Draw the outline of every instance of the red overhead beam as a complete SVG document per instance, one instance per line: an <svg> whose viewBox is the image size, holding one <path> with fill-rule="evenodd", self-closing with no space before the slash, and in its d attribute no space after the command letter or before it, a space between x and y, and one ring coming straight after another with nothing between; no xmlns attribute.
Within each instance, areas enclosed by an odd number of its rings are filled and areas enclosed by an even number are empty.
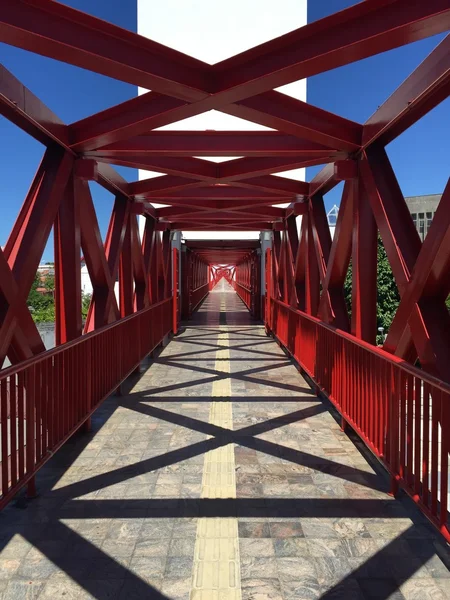
<svg viewBox="0 0 450 600"><path fill-rule="evenodd" d="M363 146L366 147L377 140L384 144L389 143L450 95L450 33L444 39L382 105L367 121L364 125L363 136Z"/></svg>
<svg viewBox="0 0 450 600"><path fill-rule="evenodd" d="M188 231L206 230L215 231L235 231L244 230L251 231L272 230L274 225L270 222L262 221L249 221L247 220L243 222L227 221L220 222L220 225L214 224L206 224L203 222L196 222L187 220L189 221L159 222L157 224L157 229L161 231L166 229Z"/></svg>
<svg viewBox="0 0 450 600"><path fill-rule="evenodd" d="M250 215L254 214L269 217L284 218L286 212L284 208L256 205L246 206L242 207L238 205L230 206L229 201L227 204L218 207L214 206L184 207L172 206L159 208L155 209L155 216L159 218L167 218L182 214L188 216L196 215L203 218L207 215L209 219L213 215L217 215L217 218L221 218L225 214L234 214L238 216L243 214Z"/></svg>
<svg viewBox="0 0 450 600"><path fill-rule="evenodd" d="M142 155L138 156L127 154L120 156L115 155L105 157L100 154L96 154L95 158L100 162L147 170L166 174L192 178L212 183L230 183L247 177L280 173L284 171L332 162L337 159L329 156L315 157L250 157L227 161L219 165L210 161L188 157L147 157Z"/></svg>
<svg viewBox="0 0 450 600"><path fill-rule="evenodd" d="M281 202L286 202L291 194L284 192L272 192L239 187L239 184L230 185L226 184L224 185L206 185L196 188L190 187L169 192L159 193L155 196L152 192L151 199L152 201L164 203L167 199L167 203L172 203L172 201L203 200L226 200L235 201L240 200L251 201L255 200L270 201L274 203ZM152 181L149 179L144 181Z"/></svg>
<svg viewBox="0 0 450 600"><path fill-rule="evenodd" d="M0 113L9 120L45 145L55 142L69 149L69 142L68 127L46 106L2 65L0 63Z"/></svg>
<svg viewBox="0 0 450 600"><path fill-rule="evenodd" d="M128 187L128 191L130 195L138 198L150 198L153 196L161 196L161 192L176 192L189 188L193 189L198 187L200 188L206 186L205 182L192 181L186 177L182 177L167 175L130 183ZM282 194L286 194L289 200L294 195L307 195L309 190L309 184L301 181L293 180L288 178L271 175L262 176L239 180L238 187L268 192Z"/></svg>
<svg viewBox="0 0 450 600"><path fill-rule="evenodd" d="M216 92L230 90L226 97L229 102L235 102L240 99L258 94L304 78L309 77L448 30L450 26L450 9L448 0L413 1L409 0L366 0L294 31L251 49L215 65Z"/></svg>
<svg viewBox="0 0 450 600"><path fill-rule="evenodd" d="M135 85L180 97L188 101L198 99L198 91L208 87L208 75L210 68L207 64L105 21L51 0L17 0L13 2L2 0L0 15L0 38L3 42Z"/></svg>
<svg viewBox="0 0 450 600"><path fill-rule="evenodd" d="M100 155L104 157L112 157L117 156L124 157L128 154L135 156L169 156L173 157L194 156L202 156L206 157L219 156L239 157L248 156L259 157L263 156L292 157L321 157L333 155L329 148L323 145L275 131L154 131L102 147L95 151L87 153L93 157Z"/></svg>
<svg viewBox="0 0 450 600"><path fill-rule="evenodd" d="M282 85L332 69L447 30L450 26L450 10L447 0L430 0L426 2L412 2L408 0L368 0L315 22L212 66L126 30L51 0L17 0L13 3L3 0L0 21L0 39L5 42L136 85L192 102L203 100L203 111L218 107L218 98L208 95L216 93L222 104L233 102L273 89Z"/></svg>
<svg viewBox="0 0 450 600"><path fill-rule="evenodd" d="M260 244L258 240L220 240L217 239L213 240L186 240L185 243L186 246L192 249L224 249L228 248L251 249L259 248Z"/></svg>
<svg viewBox="0 0 450 600"><path fill-rule="evenodd" d="M360 146L362 131L362 126L359 124L276 91L268 91L268 92L246 99L222 108L222 112L260 124L325 146L329 148L348 152L356 150Z"/></svg>

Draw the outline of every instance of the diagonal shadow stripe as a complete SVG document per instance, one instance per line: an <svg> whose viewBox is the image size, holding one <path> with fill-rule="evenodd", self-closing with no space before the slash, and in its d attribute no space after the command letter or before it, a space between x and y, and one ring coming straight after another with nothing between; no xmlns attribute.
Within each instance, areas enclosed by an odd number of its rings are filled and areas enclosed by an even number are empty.
<svg viewBox="0 0 450 600"><path fill-rule="evenodd" d="M181 338L175 338L173 341L177 344L181 344L185 343L191 346L208 347L215 350L220 349L238 350L242 350L246 352L258 353L262 353L265 351L256 351L252 349L257 346L266 345L272 345L273 342L270 340L268 341L254 342L247 344L241 344L238 346L221 346L217 344L197 342L195 341L185 341ZM276 355L279 356L280 352Z"/></svg>
<svg viewBox="0 0 450 600"><path fill-rule="evenodd" d="M237 339L239 340L244 339L246 340L250 338L260 340L264 339L267 340L267 336L264 332L260 335L252 333L248 333L252 330L243 331L239 330L233 330L228 327L225 329L223 325L221 330L211 331L201 334L185 335L179 336L184 340L189 340L193 339L195 340L209 338L213 339L220 334L225 332L230 336L237 336L233 339ZM190 331L189 327L186 331Z"/></svg>
<svg viewBox="0 0 450 600"><path fill-rule="evenodd" d="M79 496L87 494L133 478L140 474L146 473L172 465L177 463L200 455L204 453L224 445L222 441L215 438L210 439L199 442L147 459L101 474L59 488L50 492L49 497L66 496Z"/></svg>
<svg viewBox="0 0 450 600"><path fill-rule="evenodd" d="M243 436L252 436L259 435L289 424L300 421L327 411L327 410L322 404L298 410L297 411L237 430L233 430L209 423L190 417L182 415L157 407L136 401L131 408L125 401L119 405L125 408L130 408L135 411L145 415L154 417L204 434L227 439L226 443L231 443L236 442L236 438Z"/></svg>
<svg viewBox="0 0 450 600"><path fill-rule="evenodd" d="M253 436L261 434L285 425L287 421L281 421L276 418L272 420L269 427L265 428L265 422L257 424L235 431L227 429L189 417L182 416L167 410L143 404L138 401L132 406L121 404L125 407L143 414L167 421L207 435L215 436L224 445L232 443L247 447L272 456L286 460L299 465L303 465L334 476L341 479L380 491L386 491L379 476L351 467L346 466L324 457L318 457L302 451L293 449ZM291 413L291 424L312 416L311 411L318 410L315 414L319 414L320 406L301 410Z"/></svg>
<svg viewBox="0 0 450 600"><path fill-rule="evenodd" d="M403 556L405 543L413 534L414 527L410 527L381 549L338 583L332 587L321 596L321 600L335 600L339 598L356 598L354 581L356 580L363 593L363 598L372 598L378 600L399 599L403 598L400 589L401 585L410 579L434 554L431 544L425 546L419 560L411 560ZM420 591L416 598L425 598L427 594L423 588L423 596Z"/></svg>
<svg viewBox="0 0 450 600"><path fill-rule="evenodd" d="M214 436L213 438L200 442L110 471L63 487L51 492L50 496L81 496L86 494L132 478L141 473L146 473L193 457L230 443L234 443L252 448L279 458L282 454L284 459L294 463L302 465L306 464L325 473L331 473L336 477L374 489L381 490L379 477L351 467L345 468L341 465L329 459L319 458L304 452L287 448L277 444L263 440L254 438L248 433L253 430L257 436L258 429L264 424L258 424L245 428L246 434L242 435L239 430L236 432L189 417L184 417L166 410L147 405L137 401L133 406L128 403L126 408L139 411L143 414L165 420L204 434ZM285 422L271 425L271 429L282 426ZM302 419L300 415L304 410L297 411L297 421Z"/></svg>
<svg viewBox="0 0 450 600"><path fill-rule="evenodd" d="M169 359L159 362L165 366L184 369L191 371L214 375L218 378L211 379L209 378L181 384L174 384L162 388L154 389L155 393L167 391L184 387L188 387L202 383L214 382L216 380L232 378L231 379L246 381L259 384L263 383L266 386L302 393L305 393L305 388L289 384L281 383L273 381L262 381L256 378L249 377L249 375L282 368L292 366L291 362L287 360L284 364L266 365L234 373L226 373L210 368L191 365L185 365ZM149 390L149 396L152 396L152 390ZM313 394L309 388L307 392Z"/></svg>
<svg viewBox="0 0 450 600"><path fill-rule="evenodd" d="M224 346L217 346L213 348L215 349L200 351L193 351L176 354L168 355L171 358L177 358L175 359L183 358L187 356L196 356L206 354L215 351L220 348L225 349L228 347ZM273 353L265 351L255 350L250 350L246 349L241 352L254 354L258 356L273 358L272 357L278 358L283 356L281 352L277 353ZM171 343L175 343L173 339ZM236 347L232 347L232 349L236 349ZM285 354L283 358L286 358Z"/></svg>
<svg viewBox="0 0 450 600"><path fill-rule="evenodd" d="M159 387L152 390L147 390L147 396L150 397L154 394L170 391L177 390L213 382L232 377L235 379L240 379L251 382L262 383L257 379L253 379L245 375L243 376L244 373L255 373L273 369L280 368L280 365L266 366L256 367L240 373L242 374L233 375L229 373L215 370L198 367L194 367L177 363L171 364L170 361L166 361L162 363L165 366L179 367L191 371L197 371L201 373L214 373L213 377L206 378L180 383L173 384L163 387ZM291 386L287 384L278 384L272 386L286 390L287 389L298 392L304 392L306 389L295 386Z"/></svg>
<svg viewBox="0 0 450 600"><path fill-rule="evenodd" d="M34 538L29 538L25 532L22 536L29 541L45 556L94 598L101 600L108 598L118 598L120 593L120 598L150 598L154 600L168 600L170 599L151 585L140 578L135 573L118 562L102 550L63 523L55 520L51 524L51 533L52 539L67 540L67 546L72 551L49 553L46 537ZM80 569L82 563L85 569Z"/></svg>

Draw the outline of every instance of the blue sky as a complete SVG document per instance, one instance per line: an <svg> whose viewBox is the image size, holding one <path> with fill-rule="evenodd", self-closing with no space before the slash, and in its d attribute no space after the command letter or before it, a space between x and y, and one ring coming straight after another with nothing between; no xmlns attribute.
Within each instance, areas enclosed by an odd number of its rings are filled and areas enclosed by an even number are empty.
<svg viewBox="0 0 450 600"><path fill-rule="evenodd" d="M364 122L426 56L444 36L441 35L313 77L308 80L308 99L310 103L358 122ZM5 45L0 44L0 61L20 80L64 121L69 123L136 96L136 87ZM450 97L386 148L405 196L442 192L449 175L448 142L450 138ZM0 137L2 141L0 167L1 197L0 244L4 245L39 163L44 147L0 116ZM66 0L65 3L131 30L136 31L136 7L134 2L119 0ZM353 0L309 0L308 20L312 21L353 4ZM105 233L113 200L112 195L93 183L92 190L101 229ZM327 207L340 201L340 187L326 196ZM127 180L138 179L134 170L118 168ZM49 243L42 260L52 260L53 249ZM320 168L309 168L306 179L311 179Z"/></svg>

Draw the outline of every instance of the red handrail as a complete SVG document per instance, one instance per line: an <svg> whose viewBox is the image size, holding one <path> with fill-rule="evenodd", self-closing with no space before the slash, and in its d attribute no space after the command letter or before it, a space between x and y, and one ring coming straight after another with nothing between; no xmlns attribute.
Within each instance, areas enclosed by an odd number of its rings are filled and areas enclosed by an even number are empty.
<svg viewBox="0 0 450 600"><path fill-rule="evenodd" d="M270 298L267 326L326 394L344 418L382 462L391 475L393 483L393 492L399 484L418 503L423 511L450 542L448 503L448 472L449 460L448 437L450 426L450 386L394 356L296 309L277 299Z"/></svg>
<svg viewBox="0 0 450 600"><path fill-rule="evenodd" d="M209 292L209 282L203 284L192 290L191 297L191 305L190 314L192 314L207 295Z"/></svg>
<svg viewBox="0 0 450 600"><path fill-rule="evenodd" d="M37 471L54 453L91 415L96 409L161 341L172 329L173 298L169 298L130 316L28 360L17 366L12 366L0 372L0 510L34 476Z"/></svg>

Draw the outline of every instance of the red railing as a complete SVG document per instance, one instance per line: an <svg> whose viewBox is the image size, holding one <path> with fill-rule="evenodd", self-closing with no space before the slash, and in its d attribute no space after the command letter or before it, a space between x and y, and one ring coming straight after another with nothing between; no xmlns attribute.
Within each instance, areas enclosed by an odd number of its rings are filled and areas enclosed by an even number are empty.
<svg viewBox="0 0 450 600"><path fill-rule="evenodd" d="M195 289L192 290L191 294L190 311L191 316L199 305L209 292L209 282L201 285Z"/></svg>
<svg viewBox="0 0 450 600"><path fill-rule="evenodd" d="M450 416L450 386L378 348L372 346L330 326L271 297L268 327L324 392L339 411L344 419L359 435L391 474L394 493L398 484L419 504L423 511L450 542L448 503L448 480Z"/></svg>
<svg viewBox="0 0 450 600"><path fill-rule="evenodd" d="M169 298L150 307L112 324L22 363L19 367L11 366L0 373L0 510L33 477L36 472L71 435L85 422L96 409L161 341L172 329L173 299Z"/></svg>
<svg viewBox="0 0 450 600"><path fill-rule="evenodd" d="M236 281L233 281L233 286L235 289L237 294L241 299L250 311L252 310L252 304L251 306L252 298L252 290L248 287L247 287Z"/></svg>

